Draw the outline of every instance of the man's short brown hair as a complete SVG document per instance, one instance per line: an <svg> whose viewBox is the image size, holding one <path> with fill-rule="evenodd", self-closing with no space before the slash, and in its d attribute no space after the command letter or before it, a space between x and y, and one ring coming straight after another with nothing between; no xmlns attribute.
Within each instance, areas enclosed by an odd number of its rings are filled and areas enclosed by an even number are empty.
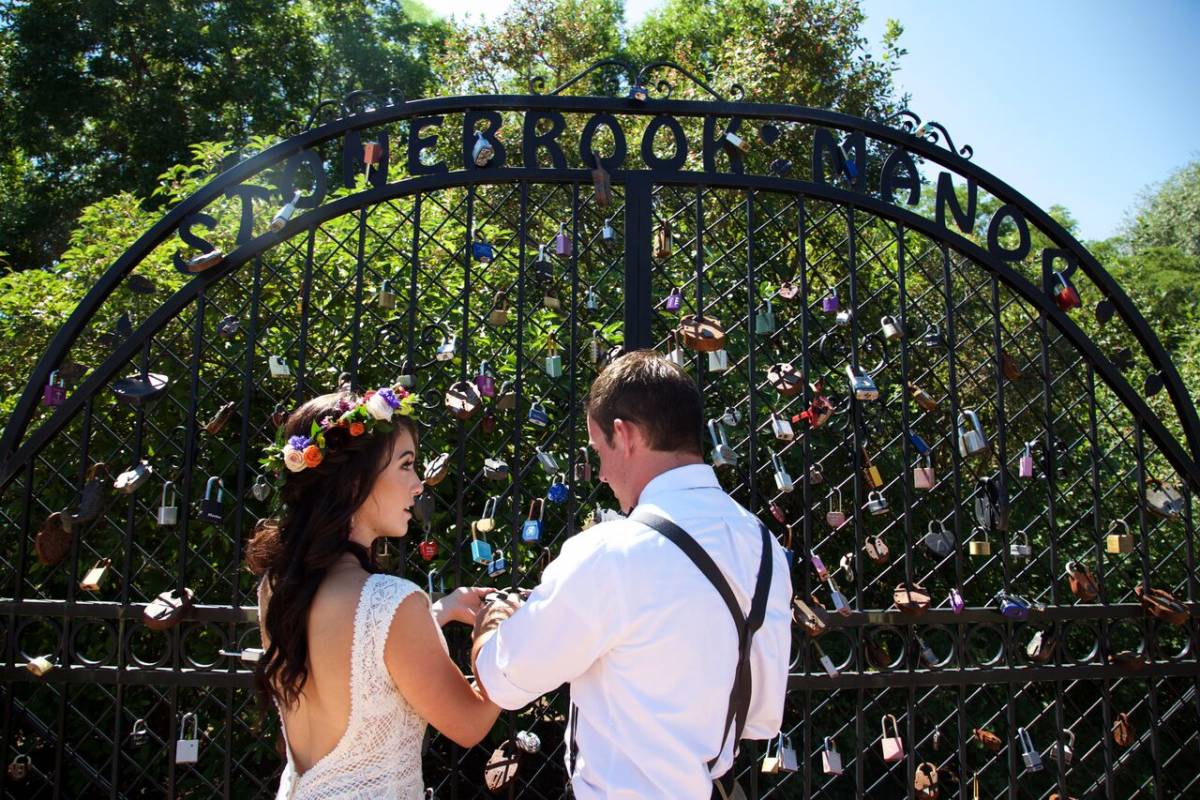
<svg viewBox="0 0 1200 800"><path fill-rule="evenodd" d="M703 403L694 381L684 370L653 350L640 350L625 354L609 364L593 383L587 401L586 412L603 433L607 443L611 443L616 418L637 424L644 431L649 449L660 451L681 451L702 455Z"/></svg>

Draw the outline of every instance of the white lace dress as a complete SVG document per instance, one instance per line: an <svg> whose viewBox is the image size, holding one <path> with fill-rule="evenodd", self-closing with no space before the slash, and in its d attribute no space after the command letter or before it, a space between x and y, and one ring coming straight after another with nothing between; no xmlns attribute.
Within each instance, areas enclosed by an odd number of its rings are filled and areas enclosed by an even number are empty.
<svg viewBox="0 0 1200 800"><path fill-rule="evenodd" d="M356 610L351 659L350 714L346 731L332 750L301 775L297 773L290 749L275 800L422 800L424 792L421 770L421 747L426 724L396 688L384 663L384 648L390 623L401 600L421 588L410 581L386 574L372 574L364 584Z"/></svg>

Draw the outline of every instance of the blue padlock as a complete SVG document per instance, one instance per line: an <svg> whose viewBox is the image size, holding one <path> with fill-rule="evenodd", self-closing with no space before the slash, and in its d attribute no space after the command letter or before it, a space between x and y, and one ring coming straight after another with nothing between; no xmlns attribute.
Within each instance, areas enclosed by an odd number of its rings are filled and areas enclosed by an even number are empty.
<svg viewBox="0 0 1200 800"><path fill-rule="evenodd" d="M472 523L471 530L472 539L471 546L471 552L472 560L477 563L486 565L490 563L492 559L492 550L491 545L487 542L477 538L477 527L475 523Z"/></svg>
<svg viewBox="0 0 1200 800"><path fill-rule="evenodd" d="M487 563L487 575L490 577L496 577L503 574L507 569L507 563L502 550L497 550L494 558Z"/></svg>
<svg viewBox="0 0 1200 800"><path fill-rule="evenodd" d="M536 543L540 541L542 533L542 523L541 518L543 513L544 503L539 497L531 501L529 517L522 525L521 534L522 541L528 543Z"/></svg>
<svg viewBox="0 0 1200 800"><path fill-rule="evenodd" d="M1030 610L1029 602L1020 597L1015 595L1011 595L1001 592L996 597L1000 604L1000 611L1006 617L1013 620L1022 621L1028 618Z"/></svg>
<svg viewBox="0 0 1200 800"><path fill-rule="evenodd" d="M483 241L477 241L472 244L472 252L475 259L484 264L490 263L494 257L494 251L493 247L490 243Z"/></svg>
<svg viewBox="0 0 1200 800"><path fill-rule="evenodd" d="M923 456L928 455L931 451L931 449L921 436L915 433L911 432L908 435L911 444L918 453Z"/></svg>
<svg viewBox="0 0 1200 800"><path fill-rule="evenodd" d="M542 403L536 402L531 405L528 414L528 418L531 423L539 427L544 427L549 426L550 418Z"/></svg>
<svg viewBox="0 0 1200 800"><path fill-rule="evenodd" d="M561 473L552 483L547 492L547 499L554 503L558 504L565 503L570 494L569 488L565 483Z"/></svg>

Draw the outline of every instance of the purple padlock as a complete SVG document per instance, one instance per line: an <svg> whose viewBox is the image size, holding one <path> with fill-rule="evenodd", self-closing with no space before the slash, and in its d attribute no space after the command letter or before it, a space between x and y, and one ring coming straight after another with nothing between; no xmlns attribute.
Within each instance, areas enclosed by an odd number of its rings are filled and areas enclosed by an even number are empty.
<svg viewBox="0 0 1200 800"><path fill-rule="evenodd" d="M1019 461L1019 477L1027 479L1033 477L1034 466L1032 452L1032 445L1029 443L1025 443L1024 451Z"/></svg>
<svg viewBox="0 0 1200 800"><path fill-rule="evenodd" d="M953 613L958 614L964 610L965 604L962 596L957 588L951 588L949 594L949 602Z"/></svg>
<svg viewBox="0 0 1200 800"><path fill-rule="evenodd" d="M819 579L825 581L829 579L829 574L826 567L820 557L815 553L813 553L810 558L811 563L816 572Z"/></svg>
<svg viewBox="0 0 1200 800"><path fill-rule="evenodd" d="M572 244L570 239L565 232L565 225L560 225L559 233L555 237L555 251L557 256L564 257L570 257L572 253Z"/></svg>
<svg viewBox="0 0 1200 800"><path fill-rule="evenodd" d="M839 302L837 292L833 291L822 300L822 308L825 313L833 313L839 311Z"/></svg>
<svg viewBox="0 0 1200 800"><path fill-rule="evenodd" d="M672 288L665 301L665 307L668 312L678 312L682 304L682 294L680 288Z"/></svg>
<svg viewBox="0 0 1200 800"><path fill-rule="evenodd" d="M44 388L43 393L42 404L46 406L60 406L65 402L66 392L65 387L65 383L58 375L58 371L53 371L50 376L48 382Z"/></svg>
<svg viewBox="0 0 1200 800"><path fill-rule="evenodd" d="M495 381L488 368L488 362L485 361L481 364L479 373L475 378L475 383L480 395L484 397L495 397Z"/></svg>

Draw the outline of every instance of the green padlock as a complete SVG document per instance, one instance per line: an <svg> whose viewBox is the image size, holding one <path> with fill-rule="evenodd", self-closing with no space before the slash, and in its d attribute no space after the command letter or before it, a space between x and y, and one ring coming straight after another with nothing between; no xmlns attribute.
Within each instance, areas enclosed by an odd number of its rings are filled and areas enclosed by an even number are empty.
<svg viewBox="0 0 1200 800"><path fill-rule="evenodd" d="M771 300L769 299L765 301L766 309L757 311L755 315L755 332L758 334L769 334L775 331L775 317Z"/></svg>

